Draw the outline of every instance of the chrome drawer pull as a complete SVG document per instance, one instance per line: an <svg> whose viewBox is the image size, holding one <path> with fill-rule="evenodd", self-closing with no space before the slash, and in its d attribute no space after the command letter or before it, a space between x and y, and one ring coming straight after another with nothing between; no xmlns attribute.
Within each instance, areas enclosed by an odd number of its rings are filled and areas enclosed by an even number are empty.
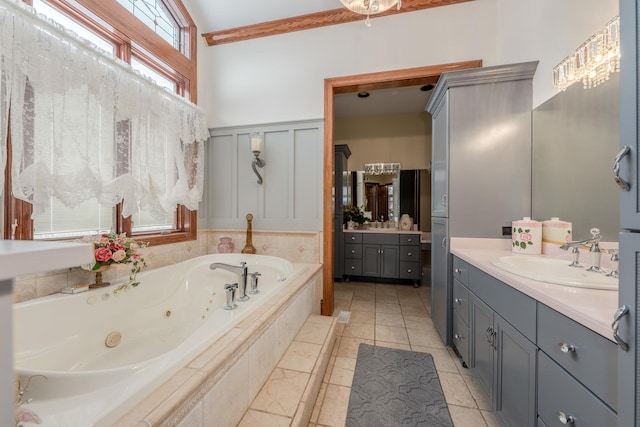
<svg viewBox="0 0 640 427"><path fill-rule="evenodd" d="M410 269L407 270L408 273L412 273L412 270Z"/></svg>
<svg viewBox="0 0 640 427"><path fill-rule="evenodd" d="M351 266L351 269L354 270L355 270L355 266Z"/></svg>
<svg viewBox="0 0 640 427"><path fill-rule="evenodd" d="M413 255L412 254L410 251L408 254L409 257Z"/></svg>
<svg viewBox="0 0 640 427"><path fill-rule="evenodd" d="M462 274L464 270L459 268L456 268L455 271L456 274L460 275Z"/></svg>
<svg viewBox="0 0 640 427"><path fill-rule="evenodd" d="M574 345L564 342L560 342L559 344L560 350L564 353L576 352L576 348Z"/></svg>
<svg viewBox="0 0 640 427"><path fill-rule="evenodd" d="M447 242L447 238L445 236L442 240L441 244L442 248L445 248L446 249Z"/></svg>
<svg viewBox="0 0 640 427"><path fill-rule="evenodd" d="M461 305L463 301L464 300L460 298L456 298L453 300L457 303Z"/></svg>
<svg viewBox="0 0 640 427"><path fill-rule="evenodd" d="M441 203L443 207L446 207L447 205L447 196L446 194L441 197Z"/></svg>
<svg viewBox="0 0 640 427"><path fill-rule="evenodd" d="M559 421L563 424L567 425L568 424L573 424L575 423L575 419L573 416L565 414L564 412L560 411L557 413Z"/></svg>
<svg viewBox="0 0 640 427"><path fill-rule="evenodd" d="M614 320L612 324L613 337L622 350L627 351L629 350L629 344L622 340L618 333L620 320L629 313L629 306L624 305L619 307L614 314Z"/></svg>
<svg viewBox="0 0 640 427"><path fill-rule="evenodd" d="M454 339L458 341L464 339L464 336L460 334L454 334Z"/></svg>
<svg viewBox="0 0 640 427"><path fill-rule="evenodd" d="M614 163L613 171L614 175L614 180L619 186L623 191L630 191L630 184L626 181L620 177L620 163L622 159L630 153L630 146L624 146L618 153L615 158Z"/></svg>
<svg viewBox="0 0 640 427"><path fill-rule="evenodd" d="M354 254L355 254L355 250L352 250L351 253Z"/></svg>
<svg viewBox="0 0 640 427"><path fill-rule="evenodd" d="M410 238L408 239L407 239L410 244L412 241L412 239Z"/></svg>

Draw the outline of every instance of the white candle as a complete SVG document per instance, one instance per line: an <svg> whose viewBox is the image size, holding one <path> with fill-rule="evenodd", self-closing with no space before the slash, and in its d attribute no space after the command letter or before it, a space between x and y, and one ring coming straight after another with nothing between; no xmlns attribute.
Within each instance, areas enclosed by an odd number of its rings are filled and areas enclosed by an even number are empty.
<svg viewBox="0 0 640 427"><path fill-rule="evenodd" d="M261 136L252 136L251 139L251 151L256 151L260 152L262 151L261 146L262 141L260 137Z"/></svg>

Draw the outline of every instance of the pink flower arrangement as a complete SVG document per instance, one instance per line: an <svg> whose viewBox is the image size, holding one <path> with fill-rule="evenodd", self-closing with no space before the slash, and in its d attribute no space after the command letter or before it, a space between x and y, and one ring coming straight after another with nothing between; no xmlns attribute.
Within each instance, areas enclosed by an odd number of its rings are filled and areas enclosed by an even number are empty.
<svg viewBox="0 0 640 427"><path fill-rule="evenodd" d="M146 247L147 243L139 243L124 234L118 234L111 232L106 234L102 234L95 238L83 239L94 244L94 254L95 262L85 268L94 271L106 266L117 264L130 264L130 272L129 281L117 289L121 290L129 286L135 287L140 284L136 279L137 273L147 266L145 261L139 250Z"/></svg>

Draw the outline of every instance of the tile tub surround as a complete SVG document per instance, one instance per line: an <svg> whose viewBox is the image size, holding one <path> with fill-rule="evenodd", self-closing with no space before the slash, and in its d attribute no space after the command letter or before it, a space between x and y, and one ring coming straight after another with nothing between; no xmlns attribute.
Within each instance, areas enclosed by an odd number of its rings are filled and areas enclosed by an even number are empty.
<svg viewBox="0 0 640 427"><path fill-rule="evenodd" d="M163 426L206 427L211 425L213 419L218 426L232 426L238 423L308 317L312 314L319 314L322 285L320 264L309 265L307 273L278 292L262 307L213 344L138 404L132 410L113 425L117 427L140 426L150 427Z"/></svg>
<svg viewBox="0 0 640 427"><path fill-rule="evenodd" d="M336 338L336 318L316 315L311 315L285 353L244 416L238 427L267 426L307 427L320 390L322 379L326 371Z"/></svg>
<svg viewBox="0 0 640 427"><path fill-rule="evenodd" d="M218 253L217 248L220 237L227 236L232 237L235 247L234 252L240 253L245 244L245 230L198 230L198 236L197 240L150 247L141 250L150 269L177 263L202 255ZM258 254L276 256L284 258L293 263L311 263L315 264L320 262L320 232L312 232L264 231L253 230L253 241ZM68 268L35 274L25 275L16 278L14 285L14 302L21 302L58 293L64 288L92 282L95 274L78 268ZM105 281L112 281L124 280L128 277L129 269L125 266L113 268L104 272L103 276Z"/></svg>
<svg viewBox="0 0 640 427"><path fill-rule="evenodd" d="M485 239L451 238L451 253L510 286L570 318L610 340L613 341L611 326L613 315L618 306L618 291L588 289L550 284L529 279L509 273L493 265L491 261L496 258L513 255L511 248L511 241L503 239ZM548 246L544 255L525 255L529 256L561 258L571 261L571 254ZM588 253L582 253L580 259L582 264L588 264ZM603 254L602 268L607 268L607 255ZM600 248L613 247L615 243L603 243Z"/></svg>

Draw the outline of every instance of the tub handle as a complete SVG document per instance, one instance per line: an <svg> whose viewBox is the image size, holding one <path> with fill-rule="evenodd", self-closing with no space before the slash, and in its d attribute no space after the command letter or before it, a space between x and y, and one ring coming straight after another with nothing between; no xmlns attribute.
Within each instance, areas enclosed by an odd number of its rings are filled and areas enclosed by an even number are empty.
<svg viewBox="0 0 640 427"><path fill-rule="evenodd" d="M237 304L235 303L236 297L236 292L238 288L238 283L234 283L232 284L225 284L224 288L226 292L226 304L224 307L225 310L232 310L236 308Z"/></svg>
<svg viewBox="0 0 640 427"><path fill-rule="evenodd" d="M258 280L261 275L259 272L253 272L255 273L251 273L251 282L249 294L257 294L259 293L258 286Z"/></svg>

